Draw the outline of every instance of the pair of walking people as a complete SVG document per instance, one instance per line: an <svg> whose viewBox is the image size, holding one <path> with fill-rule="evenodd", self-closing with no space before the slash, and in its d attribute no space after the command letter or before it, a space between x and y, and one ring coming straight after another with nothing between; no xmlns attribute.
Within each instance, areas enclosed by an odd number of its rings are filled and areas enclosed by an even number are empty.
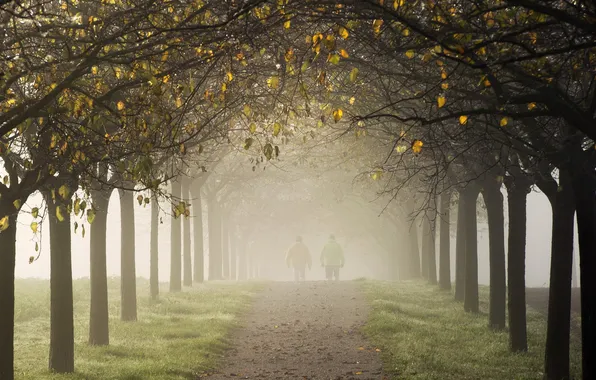
<svg viewBox="0 0 596 380"><path fill-rule="evenodd" d="M344 265L344 256L342 248L337 242L334 235L330 235L329 239L322 251L320 257L321 266L325 267L326 280L330 280L334 279L338 282L339 278L339 271ZM305 280L306 266L310 270L312 266L312 260L310 252L302 240L302 236L298 236L294 245L288 251L286 255L286 262L289 267L293 267L295 281Z"/></svg>

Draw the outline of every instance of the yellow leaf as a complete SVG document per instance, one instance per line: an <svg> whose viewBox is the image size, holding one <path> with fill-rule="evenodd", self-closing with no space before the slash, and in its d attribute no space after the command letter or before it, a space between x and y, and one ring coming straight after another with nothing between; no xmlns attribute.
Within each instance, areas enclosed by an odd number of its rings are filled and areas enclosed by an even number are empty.
<svg viewBox="0 0 596 380"><path fill-rule="evenodd" d="M98 73L98 68L97 66L93 66L91 69L92 74L97 75Z"/></svg>
<svg viewBox="0 0 596 380"><path fill-rule="evenodd" d="M364 350L364 347L360 347L357 349L361 350Z"/></svg>
<svg viewBox="0 0 596 380"><path fill-rule="evenodd" d="M117 105L117 109L121 111L122 110L125 108L125 105L123 101L118 101Z"/></svg>
<svg viewBox="0 0 596 380"><path fill-rule="evenodd" d="M9 226L9 218L10 217L6 216L0 219L0 232L3 231L5 231Z"/></svg>
<svg viewBox="0 0 596 380"><path fill-rule="evenodd" d="M449 85L447 82L443 82L441 85L441 88L445 90L448 89Z"/></svg>
<svg viewBox="0 0 596 380"><path fill-rule="evenodd" d="M256 131L257 127L255 123L253 122L254 123L250 123L249 128L250 133L254 134Z"/></svg>
<svg viewBox="0 0 596 380"><path fill-rule="evenodd" d="M228 82L231 82L232 81L234 77L232 72L227 72L226 74L226 78Z"/></svg>
<svg viewBox="0 0 596 380"><path fill-rule="evenodd" d="M273 135L276 136L280 133L281 129L281 124L277 122L273 124Z"/></svg>
<svg viewBox="0 0 596 380"><path fill-rule="evenodd" d="M267 83L268 87L273 89L277 89L279 85L279 79L277 76L273 76L268 79L267 78Z"/></svg>
<svg viewBox="0 0 596 380"><path fill-rule="evenodd" d="M490 87L491 85L490 81L487 79L485 79L483 83L486 87Z"/></svg>
<svg viewBox="0 0 596 380"><path fill-rule="evenodd" d="M355 67L351 70L349 77L349 78L351 82L355 82L356 79L358 75L359 71L359 69Z"/></svg>
<svg viewBox="0 0 596 380"><path fill-rule="evenodd" d="M247 104L245 104L243 108L243 113L248 117L250 117L252 113L252 111L249 105Z"/></svg>
<svg viewBox="0 0 596 380"><path fill-rule="evenodd" d="M381 33L380 32L380 30L383 24L383 20L378 19L373 21L373 31L377 34Z"/></svg>
<svg viewBox="0 0 596 380"><path fill-rule="evenodd" d="M508 123L508 119L507 117L503 117L500 122L500 126L503 127L507 125Z"/></svg>
<svg viewBox="0 0 596 380"><path fill-rule="evenodd" d="M468 119L468 117L464 115L463 115L459 117L459 121L461 125L465 125L467 123Z"/></svg>
<svg viewBox="0 0 596 380"><path fill-rule="evenodd" d="M13 204L15 208L15 209L20 210L21 205L21 201L18 199L14 201Z"/></svg>
<svg viewBox="0 0 596 380"><path fill-rule="evenodd" d="M291 20L288 20L284 22L284 27L285 29L289 29L291 25Z"/></svg>
<svg viewBox="0 0 596 380"><path fill-rule="evenodd" d="M438 107L440 108L444 106L446 102L446 98L442 96L441 96L437 98Z"/></svg>
<svg viewBox="0 0 596 380"><path fill-rule="evenodd" d="M408 146L403 145L399 145L397 146L396 147L396 152L399 153L404 153L406 151L407 147Z"/></svg>
<svg viewBox="0 0 596 380"><path fill-rule="evenodd" d="M341 109L335 109L337 110L333 111L333 116L334 120L336 123L342 119L343 115L343 110Z"/></svg>
<svg viewBox="0 0 596 380"><path fill-rule="evenodd" d="M447 79L447 73L443 70L441 73L441 77L443 80Z"/></svg>
<svg viewBox="0 0 596 380"><path fill-rule="evenodd" d="M531 110L535 108L536 107L536 103L532 102L533 103L529 103L527 107L528 107L528 110Z"/></svg>
<svg viewBox="0 0 596 380"><path fill-rule="evenodd" d="M343 39L347 39L349 37L349 33L347 29L344 27L339 27L338 32L339 36L343 38Z"/></svg>
<svg viewBox="0 0 596 380"><path fill-rule="evenodd" d="M353 105L355 101L355 97L351 97L349 100L349 104L352 105Z"/></svg>
<svg viewBox="0 0 596 380"><path fill-rule="evenodd" d="M60 223L61 222L64 221L64 217L62 212L62 208L61 206L57 206L56 209L56 217Z"/></svg>
<svg viewBox="0 0 596 380"><path fill-rule="evenodd" d="M33 233L37 233L38 231L38 223L36 222L32 222L30 225L30 227L33 232Z"/></svg>
<svg viewBox="0 0 596 380"><path fill-rule="evenodd" d="M38 207L34 207L31 212L33 218L37 218L39 213L39 209Z"/></svg>
<svg viewBox="0 0 596 380"><path fill-rule="evenodd" d="M58 189L58 193L63 199L67 199L67 198L69 195L69 191L68 187L64 184Z"/></svg>
<svg viewBox="0 0 596 380"><path fill-rule="evenodd" d="M420 153L423 145L423 142L420 140L415 140L412 145L412 151L415 153Z"/></svg>
<svg viewBox="0 0 596 380"><path fill-rule="evenodd" d="M177 97L176 100L176 107L179 108L181 107L183 103L181 98L179 97Z"/></svg>
<svg viewBox="0 0 596 380"><path fill-rule="evenodd" d="M345 49L340 49L339 54L344 58L348 58L349 56L349 55Z"/></svg>
<svg viewBox="0 0 596 380"><path fill-rule="evenodd" d="M410 30L407 28L402 31L402 35L407 37L408 36L410 35Z"/></svg>
<svg viewBox="0 0 596 380"><path fill-rule="evenodd" d="M360 375L363 373L361 371L357 371L356 373L355 371L355 375Z"/></svg>
<svg viewBox="0 0 596 380"><path fill-rule="evenodd" d="M406 51L405 55L410 59L411 59L415 56L415 52L413 50L410 50Z"/></svg>

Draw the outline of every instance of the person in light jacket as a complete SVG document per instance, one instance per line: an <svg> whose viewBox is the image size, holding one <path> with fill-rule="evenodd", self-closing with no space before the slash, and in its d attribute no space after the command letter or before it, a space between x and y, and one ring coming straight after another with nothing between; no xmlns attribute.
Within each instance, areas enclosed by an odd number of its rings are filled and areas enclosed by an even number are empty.
<svg viewBox="0 0 596 380"><path fill-rule="evenodd" d="M320 259L321 265L325 267L326 279L331 280L334 278L337 282L339 279L339 272L340 268L343 268L345 261L343 251L340 245L336 242L334 234L331 234L328 241L324 247L321 253Z"/></svg>

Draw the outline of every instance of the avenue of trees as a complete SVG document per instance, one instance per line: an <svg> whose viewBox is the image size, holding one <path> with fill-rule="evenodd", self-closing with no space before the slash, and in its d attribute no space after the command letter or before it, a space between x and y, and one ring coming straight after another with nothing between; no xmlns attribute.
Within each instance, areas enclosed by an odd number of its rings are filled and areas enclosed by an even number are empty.
<svg viewBox="0 0 596 380"><path fill-rule="evenodd" d="M171 223L170 291L179 291L195 282L228 278L243 280L259 271L245 244L259 226L248 222L254 212L270 218L276 203L289 198L262 195L273 186L262 179L269 165L285 160L291 164L338 169L373 183L372 188L388 205L383 220L393 220L394 231L409 229L411 240L394 247L379 236L402 279L420 277L449 291L452 270L455 274L454 294L466 312L479 313L477 227L477 201L480 195L485 205L490 237L490 308L487 326L500 331L508 327L512 352L527 351L525 286L526 196L534 186L546 195L553 209L550 287L544 378L568 380L572 261L575 217L579 228L583 379L596 378L596 363L590 360L596 349L596 257L595 145L596 129L596 5L589 1L497 0L493 1L375 0L314 1L304 0L189 1L59 0L0 1L0 159L2 164L0 198L0 379L13 379L15 243L18 213L32 214L31 233L36 236L41 223L49 222L51 238L51 334L49 368L58 372L74 372L72 285L70 233L88 233L91 249L91 300L89 344L109 345L106 267L107 208L111 193L118 190L121 202L122 320L136 321L134 203L151 207L151 298L159 295L157 235L165 199ZM450 269L450 225L456 228L456 266ZM26 200L37 191L43 195L44 205L30 205ZM505 235L503 190L508 202L508 240ZM209 253L208 273L203 273L205 247ZM327 151L329 157L311 155L315 151ZM201 223L206 208L207 226ZM203 244L204 227L209 241Z"/></svg>

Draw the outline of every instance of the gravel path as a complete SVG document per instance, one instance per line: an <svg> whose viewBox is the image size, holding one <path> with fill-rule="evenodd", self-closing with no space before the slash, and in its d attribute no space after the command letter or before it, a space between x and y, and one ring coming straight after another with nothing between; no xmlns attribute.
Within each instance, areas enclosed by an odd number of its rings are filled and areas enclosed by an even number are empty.
<svg viewBox="0 0 596 380"><path fill-rule="evenodd" d="M382 370L382 364L377 349L368 345L366 339L360 332L360 327L365 323L368 311L368 306L356 283L347 281L338 283L308 282L299 284L279 282L270 284L257 299L250 313L246 315L241 327L232 337L232 348L226 356L221 369L214 373L201 376L212 380L245 378L252 379L385 379Z"/></svg>

